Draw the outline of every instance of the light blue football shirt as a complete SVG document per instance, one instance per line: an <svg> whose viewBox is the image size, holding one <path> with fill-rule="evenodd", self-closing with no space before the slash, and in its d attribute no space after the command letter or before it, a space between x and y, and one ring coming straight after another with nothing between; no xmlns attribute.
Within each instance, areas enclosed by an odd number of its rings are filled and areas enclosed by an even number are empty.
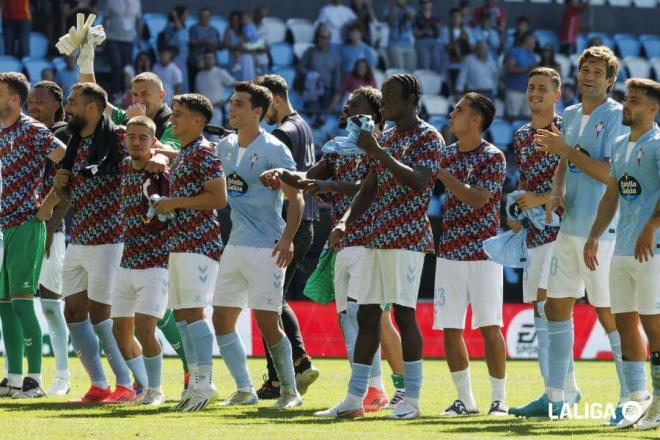
<svg viewBox="0 0 660 440"><path fill-rule="evenodd" d="M629 136L623 136L617 139L613 149L613 154L610 169L610 175L616 179L619 193L619 220L614 254L622 256L633 256L637 239L644 225L650 218L660 197L660 129L656 125L637 140L628 155ZM660 229L655 234L654 254L660 253Z"/></svg>
<svg viewBox="0 0 660 440"><path fill-rule="evenodd" d="M592 111L582 133L580 133L582 119L583 115L581 103L570 107L565 110L563 117L562 135L567 143L594 159L603 160L611 157L612 146L617 138L623 135L628 136L629 128L622 125L622 105L609 98L605 102ZM562 233L587 238L597 213L599 203L607 185L594 179L569 162L566 180L565 211L560 229ZM615 238L618 216L617 214L601 238L605 240L611 240Z"/></svg>
<svg viewBox="0 0 660 440"><path fill-rule="evenodd" d="M261 184L259 177L262 172L275 168L282 168L292 171L296 171L296 164L288 148L274 136L261 130L260 134L243 152L239 160L239 147L237 134L231 134L220 140L216 148L221 158L227 181L228 202L231 208L232 229L227 244L272 248L280 238L285 226L285 222L282 217L283 195L282 191L273 191L266 188Z"/></svg>

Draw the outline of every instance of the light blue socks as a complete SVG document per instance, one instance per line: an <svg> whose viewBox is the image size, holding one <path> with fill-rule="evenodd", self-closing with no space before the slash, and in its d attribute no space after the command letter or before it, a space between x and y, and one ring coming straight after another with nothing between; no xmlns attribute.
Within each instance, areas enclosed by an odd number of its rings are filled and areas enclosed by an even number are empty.
<svg viewBox="0 0 660 440"><path fill-rule="evenodd" d="M99 353L100 348L98 339L95 334L90 319L81 322L68 324L72 342L75 350L93 385L103 389L108 389L108 384L103 369Z"/></svg>
<svg viewBox="0 0 660 440"><path fill-rule="evenodd" d="M105 353L112 370L116 377L116 384L127 388L132 389L129 369L120 351L116 340L112 332L112 321L110 318L95 325L94 326L94 331L98 336L101 347Z"/></svg>
<svg viewBox="0 0 660 440"><path fill-rule="evenodd" d="M252 381L250 377L247 365L247 358L245 350L240 337L236 331L225 335L216 335L216 339L220 350L221 355L235 382L238 390L245 392L251 392L253 387Z"/></svg>

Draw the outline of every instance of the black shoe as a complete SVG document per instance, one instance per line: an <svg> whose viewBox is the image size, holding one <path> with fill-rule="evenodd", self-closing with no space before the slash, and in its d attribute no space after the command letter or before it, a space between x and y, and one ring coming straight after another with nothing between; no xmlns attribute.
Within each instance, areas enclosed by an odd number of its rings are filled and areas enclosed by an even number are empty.
<svg viewBox="0 0 660 440"><path fill-rule="evenodd" d="M256 392L259 399L268 400L278 399L280 396L280 386L274 386L269 378L264 374L264 382L262 386Z"/></svg>

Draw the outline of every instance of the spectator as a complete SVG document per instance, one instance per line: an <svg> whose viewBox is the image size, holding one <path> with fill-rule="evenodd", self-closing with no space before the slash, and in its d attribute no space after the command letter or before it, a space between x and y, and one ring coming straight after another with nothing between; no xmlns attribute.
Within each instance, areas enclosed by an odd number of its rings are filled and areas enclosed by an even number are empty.
<svg viewBox="0 0 660 440"><path fill-rule="evenodd" d="M256 27L260 39L264 41L264 47L259 49L255 49L254 53L257 76L265 73L269 66L270 61L268 53L268 43L265 38L266 34L266 29L264 23L264 19L268 16L269 12L266 6L261 5L254 9L253 18L253 22Z"/></svg>
<svg viewBox="0 0 660 440"><path fill-rule="evenodd" d="M203 69L198 72L195 81L196 87L195 91L205 96L210 100L214 107L218 107L222 108L224 106L225 88L231 87L235 80L226 70L217 66L216 53L212 50L208 50L203 56Z"/></svg>
<svg viewBox="0 0 660 440"><path fill-rule="evenodd" d="M5 55L14 56L19 59L30 55L29 50L29 36L31 31L32 19L29 0L4 0L2 3L2 30L3 34Z"/></svg>
<svg viewBox="0 0 660 440"><path fill-rule="evenodd" d="M354 21L347 29L347 43L341 49L341 56L343 72L347 73L353 70L355 62L360 59L366 59L372 67L376 66L378 60L375 54L375 51L364 42L364 29L362 24L358 21Z"/></svg>
<svg viewBox="0 0 660 440"><path fill-rule="evenodd" d="M232 68L231 67L232 74L240 80L252 80L256 77L255 62L253 54L243 46L246 42L243 31L242 12L235 10L230 13L229 20L229 26L225 32L224 41L224 45L230 52Z"/></svg>
<svg viewBox="0 0 660 440"><path fill-rule="evenodd" d="M485 41L492 55L496 56L500 49L501 44L500 33L496 28L491 25L491 21L487 15L481 15L479 23L471 30L475 44L480 41Z"/></svg>
<svg viewBox="0 0 660 440"><path fill-rule="evenodd" d="M535 36L530 32L522 36L522 44L513 48L506 56L505 61L505 68L506 74L505 79L507 92L506 99L506 106L507 116L512 119L530 117L530 112L526 100L527 78L529 71L537 65L537 57L534 51L536 44Z"/></svg>
<svg viewBox="0 0 660 440"><path fill-rule="evenodd" d="M132 81L135 76L135 71L133 66L128 65L123 68L122 74L122 78L124 85L124 93L121 100L121 108L127 108L133 104L132 87Z"/></svg>
<svg viewBox="0 0 660 440"><path fill-rule="evenodd" d="M348 7L342 4L342 0L331 0L329 4L321 8L317 20L317 24L324 24L331 35L330 44L332 49L338 51L343 43L343 31L345 26L354 21L357 17L353 11Z"/></svg>
<svg viewBox="0 0 660 440"><path fill-rule="evenodd" d="M470 27L474 26L474 22L472 20L472 16L473 16L469 0L461 0L458 5L458 8L461 12L463 19L463 26ZM449 143L446 145L450 145Z"/></svg>
<svg viewBox="0 0 660 440"><path fill-rule="evenodd" d="M330 45L331 34L325 25L321 24L316 27L314 39L314 46L308 49L303 55L302 59L297 68L299 78L301 79L300 83L304 84L308 83L307 78L311 76L318 78L315 85L311 85L315 81L309 81L310 85L315 87L318 97L309 100L306 106L306 110L311 112L325 110L328 108L336 90L338 90L341 79L341 61L339 56L331 50ZM298 86L299 91L304 92L305 87Z"/></svg>
<svg viewBox="0 0 660 440"><path fill-rule="evenodd" d="M152 67L154 63L154 59L151 52L140 52L136 57L134 64L134 70L136 76L144 72L152 72Z"/></svg>
<svg viewBox="0 0 660 440"><path fill-rule="evenodd" d="M463 17L459 9L455 8L450 11L450 20L448 24L441 29L440 43L445 52L445 57L448 61L447 66L450 84L454 88L457 76L462 66L463 58L470 53L473 44L471 32L463 23Z"/></svg>
<svg viewBox="0 0 660 440"><path fill-rule="evenodd" d="M519 16L516 20L514 33L511 37L507 36L507 41L505 47L506 52L510 51L513 47L521 45L522 36L530 31L530 26L529 19L525 16Z"/></svg>
<svg viewBox="0 0 660 440"><path fill-rule="evenodd" d="M548 67L553 69L561 75L562 72L560 64L556 61L555 52L554 46L551 44L547 44L542 47L541 54L538 65L540 67Z"/></svg>
<svg viewBox="0 0 660 440"><path fill-rule="evenodd" d="M59 84L64 93L65 97L68 97L71 87L79 81L79 67L77 64L78 51L74 51L73 53L65 57L65 67L57 71L55 77L55 82Z"/></svg>
<svg viewBox="0 0 660 440"><path fill-rule="evenodd" d="M159 34L158 43L159 52L164 46L175 46L178 53L173 60L183 75L182 82L182 93L189 90L188 83L188 70L187 66L189 54L189 32L185 25L185 22L188 16L188 11L186 6L182 5L177 5L168 13L168 22L165 29Z"/></svg>
<svg viewBox="0 0 660 440"><path fill-rule="evenodd" d="M41 72L40 79L43 81L48 81L55 82L55 73L53 69L51 68L43 68Z"/></svg>
<svg viewBox="0 0 660 440"><path fill-rule="evenodd" d="M576 51L577 36L579 32L581 24L581 15L583 11L587 9L589 5L588 1L574 0L567 0L564 10L562 21L562 25L559 37L561 46L560 49L561 53L568 55L573 55Z"/></svg>
<svg viewBox="0 0 660 440"><path fill-rule="evenodd" d="M153 66L153 73L157 75L162 81L165 92L164 103L170 103L172 97L182 93L184 77L182 71L178 65L172 61L177 57L178 46L166 46L159 50L159 62Z"/></svg>
<svg viewBox="0 0 660 440"><path fill-rule="evenodd" d="M343 79L339 88L335 94L329 109L329 112L338 112L337 104L341 101L347 99L348 95L358 88L364 86L369 86L374 87L376 86L372 67L366 59L360 59L355 62L353 70L347 75Z"/></svg>
<svg viewBox="0 0 660 440"><path fill-rule="evenodd" d="M438 71L441 69L440 53L437 40L440 34L441 24L440 19L434 14L431 0L420 0L420 9L416 15L413 27L413 31L415 38L415 44L417 56L417 67L421 69L432 69Z"/></svg>
<svg viewBox="0 0 660 440"><path fill-rule="evenodd" d="M141 0L114 0L108 2L105 10L104 27L107 39L107 48L111 70L116 73L110 77L112 77L110 93L116 99L123 94L124 86L122 77L117 73L122 71L125 65L132 65L132 59L135 37L141 33L141 21L142 11Z"/></svg>
<svg viewBox="0 0 660 440"><path fill-rule="evenodd" d="M367 44L372 45L371 36L371 26L373 22L377 21L371 0L351 0L350 4L350 8L356 16L358 21L362 24L364 31L364 40Z"/></svg>
<svg viewBox="0 0 660 440"><path fill-rule="evenodd" d="M456 91L461 93L471 91L481 93L487 96L494 101L497 93L498 83L498 66L490 52L488 45L483 39L477 43L475 47L475 53L469 55L465 58L456 83Z"/></svg>
<svg viewBox="0 0 660 440"><path fill-rule="evenodd" d="M395 68L401 68L412 72L416 67L416 53L413 44L413 34L412 29L415 18L415 10L411 7L406 5L406 0L391 0L390 6L385 12L386 16L386 20L390 28L389 35L388 52L389 66Z"/></svg>
<svg viewBox="0 0 660 440"><path fill-rule="evenodd" d="M199 11L199 15L198 22L190 28L189 32L190 40L190 59L189 68L190 74L189 79L194 79L197 73L204 65L204 58L207 51L214 51L219 49L221 45L220 36L216 28L210 26L211 10L207 7L202 7Z"/></svg>
<svg viewBox="0 0 660 440"><path fill-rule="evenodd" d="M565 109L569 107L578 103L579 101L575 91L575 88L573 84L568 82L563 82L561 90L561 97L556 106L556 110L557 114L562 115Z"/></svg>
<svg viewBox="0 0 660 440"><path fill-rule="evenodd" d="M475 23L481 23L481 16L486 16L489 18L491 26L497 28L500 32L504 32L506 27L506 15L504 9L496 5L496 0L484 0L483 4L475 9L473 21Z"/></svg>
<svg viewBox="0 0 660 440"><path fill-rule="evenodd" d="M141 31L134 43L134 47L133 52L138 54L144 52L148 53L152 60L153 61L156 57L156 53L152 44L151 39L152 36L148 26L141 26Z"/></svg>

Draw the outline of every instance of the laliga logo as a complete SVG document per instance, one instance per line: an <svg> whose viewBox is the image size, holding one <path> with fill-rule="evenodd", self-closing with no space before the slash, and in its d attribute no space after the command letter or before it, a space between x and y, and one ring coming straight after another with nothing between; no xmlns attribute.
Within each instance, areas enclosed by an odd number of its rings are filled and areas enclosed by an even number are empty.
<svg viewBox="0 0 660 440"><path fill-rule="evenodd" d="M556 420L565 418L570 419L582 420L593 419L599 420L604 419L608 420L615 417L616 405L609 403L605 405L598 403L585 403L581 408L577 403L572 405L564 404L558 416L553 412L553 405L548 403L548 417L552 420ZM629 401L622 405L622 413L625 419L629 421L633 421L637 420L641 417L642 409L639 403L634 401Z"/></svg>

